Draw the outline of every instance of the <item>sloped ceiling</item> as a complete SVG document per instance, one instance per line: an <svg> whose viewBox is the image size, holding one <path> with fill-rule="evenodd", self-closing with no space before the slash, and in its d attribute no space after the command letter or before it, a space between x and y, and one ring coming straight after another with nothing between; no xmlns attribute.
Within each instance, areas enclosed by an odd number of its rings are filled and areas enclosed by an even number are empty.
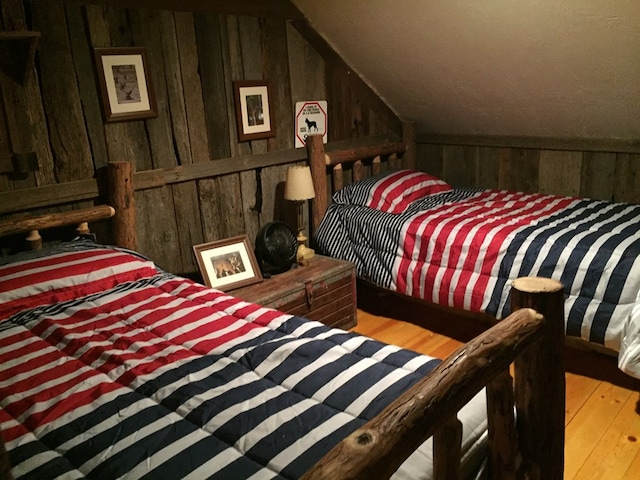
<svg viewBox="0 0 640 480"><path fill-rule="evenodd" d="M640 139L640 0L292 0L312 25L342 57L387 103L403 120L414 120L419 134L531 136L535 137Z"/></svg>

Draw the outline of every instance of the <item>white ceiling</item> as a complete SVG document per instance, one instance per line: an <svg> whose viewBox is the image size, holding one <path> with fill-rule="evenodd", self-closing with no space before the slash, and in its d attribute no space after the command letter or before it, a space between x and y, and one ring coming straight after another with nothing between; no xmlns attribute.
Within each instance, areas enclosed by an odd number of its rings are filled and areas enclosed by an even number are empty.
<svg viewBox="0 0 640 480"><path fill-rule="evenodd" d="M640 139L640 0L292 0L313 26L357 73L375 90L402 119L415 121L419 133L460 135L473 134L525 136Z"/></svg>

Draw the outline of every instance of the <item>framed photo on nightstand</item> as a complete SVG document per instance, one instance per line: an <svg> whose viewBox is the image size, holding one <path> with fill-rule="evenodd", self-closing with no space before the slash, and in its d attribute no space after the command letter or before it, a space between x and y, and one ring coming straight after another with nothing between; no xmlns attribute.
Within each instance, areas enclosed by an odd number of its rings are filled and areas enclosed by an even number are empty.
<svg viewBox="0 0 640 480"><path fill-rule="evenodd" d="M197 262L205 284L210 287L225 291L259 282L263 280L255 255L252 249L247 234L226 239L193 246Z"/></svg>

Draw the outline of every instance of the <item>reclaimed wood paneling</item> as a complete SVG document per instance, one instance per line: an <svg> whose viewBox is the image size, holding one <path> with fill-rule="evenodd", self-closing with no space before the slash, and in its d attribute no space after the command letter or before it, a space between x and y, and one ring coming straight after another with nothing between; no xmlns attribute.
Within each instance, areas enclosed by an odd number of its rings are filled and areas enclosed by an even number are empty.
<svg viewBox="0 0 640 480"><path fill-rule="evenodd" d="M538 137L474 135L461 136L455 135L435 135L421 134L418 139L419 143L424 143L446 145L461 145L485 147L521 148L536 150L553 150L568 151L636 153L640 152L640 139L575 138L551 137Z"/></svg>
<svg viewBox="0 0 640 480"><path fill-rule="evenodd" d="M443 154L444 146L440 145L418 143L416 146L416 168L435 176L444 179L445 176L443 172Z"/></svg>
<svg viewBox="0 0 640 480"><path fill-rule="evenodd" d="M198 55L193 14L174 12L176 33L179 51L188 132L191 152L191 158L194 163L209 161L209 142L207 134L201 81L199 69Z"/></svg>
<svg viewBox="0 0 640 480"><path fill-rule="evenodd" d="M159 188L145 190L142 195L138 194L135 198L136 206L136 215L138 238L138 250L160 265L164 269L171 272L184 272L182 259L178 239L179 234L176 216L174 210L174 201L171 187L167 186Z"/></svg>
<svg viewBox="0 0 640 480"><path fill-rule="evenodd" d="M291 149L286 151L273 152L245 157L236 157L220 160L216 162L205 162L163 170L150 170L134 173L134 186L137 191L219 176L237 172L253 174L262 168L278 165L285 165L304 162L306 158L306 149ZM44 207L57 204L78 202L86 200L95 200L105 195L106 189L106 180L102 177L78 181L10 191L0 192L0 215L24 211L33 208Z"/></svg>
<svg viewBox="0 0 640 480"><path fill-rule="evenodd" d="M263 176L264 169L258 169L254 170L241 172L239 176L240 182L240 192L242 203L242 208L245 230L253 246L258 231L261 227L261 220L263 216L264 195L263 184L267 185L267 188L271 188L271 184ZM272 217L264 216L271 219Z"/></svg>
<svg viewBox="0 0 640 480"><path fill-rule="evenodd" d="M640 203L640 154L626 154L617 154L616 171L614 181L614 193L613 197L614 201L636 203Z"/></svg>
<svg viewBox="0 0 640 480"><path fill-rule="evenodd" d="M300 34L291 24L287 23L286 30L288 44L287 48L289 67L292 103L294 107L297 102L316 100L326 100L326 80L324 75L325 65L323 58L304 40Z"/></svg>
<svg viewBox="0 0 640 480"><path fill-rule="evenodd" d="M226 26L225 61L230 67L227 71L227 85L233 85L233 81L240 80L254 80L263 78L261 56L262 46L259 40L261 35L258 18L241 16L228 16ZM260 227L262 200L262 168L251 171L241 172L238 177L242 216L244 221L245 230L252 244ZM227 90L228 114L230 142L233 151L238 155L248 155L267 151L266 140L261 140L249 142L239 142L236 121L235 101L233 87Z"/></svg>
<svg viewBox="0 0 640 480"><path fill-rule="evenodd" d="M200 209L201 213L205 242L222 239L245 233L243 216L242 198L239 177L236 173L200 181L199 186Z"/></svg>
<svg viewBox="0 0 640 480"><path fill-rule="evenodd" d="M28 115L28 107L24 95L24 88L18 85L7 76L2 75L0 78L0 87L2 90L3 102L5 109L6 128L12 152L23 153L32 152L34 149L29 132L31 125ZM20 176L12 175L10 182L5 175L6 184L4 188L17 190L36 186L36 178L34 173L30 173ZM53 167L52 163L49 166L53 177Z"/></svg>
<svg viewBox="0 0 640 480"><path fill-rule="evenodd" d="M479 150L478 177L478 185L486 185L487 188L499 189L499 171L501 159L502 158L510 153L505 149L488 147Z"/></svg>
<svg viewBox="0 0 640 480"><path fill-rule="evenodd" d="M351 108L351 99L349 94L347 73L331 64L327 64L326 69L327 96L333 100L327 104L329 122L328 125L328 139L343 138L350 138L358 136L356 121L352 116L353 112Z"/></svg>
<svg viewBox="0 0 640 480"><path fill-rule="evenodd" d="M0 96L0 192L8 190L9 186L7 175L8 173L13 171L13 166L12 157L13 153L7 131L4 105L4 101L1 94Z"/></svg>
<svg viewBox="0 0 640 480"><path fill-rule="evenodd" d="M199 244L203 243L203 235L202 222L199 210L199 200L196 182L192 181L179 183L171 186L171 190L175 212L178 249L181 262L180 269L174 271L180 273L197 272L197 266L193 252L192 247Z"/></svg>
<svg viewBox="0 0 640 480"><path fill-rule="evenodd" d="M401 135L402 131L401 121L390 108L340 57L320 35L312 29L307 21L294 19L290 22L326 61L326 75L329 116L332 120L329 124L329 130L330 140L337 140L352 137L361 134L367 135L371 133L358 124L360 110L370 109L378 120L385 119L388 123L391 132ZM354 110L357 114L354 119Z"/></svg>
<svg viewBox="0 0 640 480"><path fill-rule="evenodd" d="M640 148L635 142L604 140L600 143L592 140L549 139L546 143L541 139L506 139L498 136L492 143L490 137L429 137L420 138L417 146L418 168L436 175L455 186L474 186L484 188L495 188L516 191L537 192L640 204ZM478 149L479 157L468 154L468 149ZM437 141L447 141L443 145ZM470 181L475 175L475 182Z"/></svg>
<svg viewBox="0 0 640 480"><path fill-rule="evenodd" d="M582 163L582 152L578 152L547 150L541 150L539 160L538 191L542 193L576 197L580 195Z"/></svg>
<svg viewBox="0 0 640 480"><path fill-rule="evenodd" d="M262 32L260 26L260 20L254 17L240 16L238 19L238 27L240 50L241 66L241 76L233 80L262 80L271 81L266 75L263 69L263 55ZM249 141L245 142L253 154L263 153L268 151L267 139ZM275 123L276 133L278 127ZM229 105L233 105L232 101Z"/></svg>
<svg viewBox="0 0 640 480"><path fill-rule="evenodd" d="M5 30L28 30L23 2L20 0L4 0L0 3L0 7L2 14L2 23Z"/></svg>
<svg viewBox="0 0 640 480"><path fill-rule="evenodd" d="M26 179L16 179L11 187L18 189L38 185L47 185L56 182L54 171L53 158L48 137L47 124L39 88L38 73L35 69L29 72L24 85L19 85L3 75L1 85L5 108L7 126L14 151L20 153L35 152L38 158L39 170L33 174L29 174ZM7 30L29 30L27 22L22 0L2 0L3 24Z"/></svg>
<svg viewBox="0 0 640 480"><path fill-rule="evenodd" d="M609 201L613 200L613 182L616 166L616 154L605 152L584 152L582 165L580 195L584 197Z"/></svg>
<svg viewBox="0 0 640 480"><path fill-rule="evenodd" d="M247 72L255 62L250 62L251 55L243 52L243 45L246 49L247 44L254 44L254 60L258 60L260 51L258 42L251 42L251 38L259 37L259 31L255 30L248 35L243 43L241 32L241 23L248 23L240 21L245 17L228 16L226 21L221 21L221 34L223 41L223 62L229 67L225 69L225 84L229 86L236 80L245 78L245 62ZM255 238L255 234L259 228L260 216L259 209L262 191L258 186L260 179L261 169L242 171L237 177L240 202L239 206L244 224L244 229L252 245ZM260 142L238 142L233 88L227 88L225 92L228 107L227 112L229 142L233 156L243 156L252 154L251 143L260 144ZM257 25L256 19L250 19L250 24ZM257 65L255 70L260 71Z"/></svg>
<svg viewBox="0 0 640 480"><path fill-rule="evenodd" d="M477 147L455 146L446 149L443 153L443 173L451 185L458 187L468 187L476 185L477 172L478 168L479 154Z"/></svg>
<svg viewBox="0 0 640 480"><path fill-rule="evenodd" d="M324 59L304 40L299 32L291 25L287 23L287 52L289 60L289 72L291 88L291 99L294 109L297 102L317 100L326 100L326 78L324 74L325 66ZM282 221L295 229L297 220L296 203L284 200L284 189L287 170L283 170L281 183L276 186L274 202L275 202L274 212L278 214L277 220ZM309 208L304 208L303 219L306 225L305 232L309 237ZM295 117L292 129L292 137L295 127ZM333 120L329 118L329 123ZM295 146L295 137L293 141Z"/></svg>
<svg viewBox="0 0 640 480"><path fill-rule="evenodd" d="M280 133L272 138L267 139L267 147L269 151L278 151L294 147L294 104L292 100L291 82L288 62L281 59L288 59L287 31L285 21L279 18L261 18L260 23L262 34L262 53L265 76L271 82L272 108L272 118L275 122L276 132ZM262 197L260 216L260 226L278 217L278 206L284 202L283 189L277 187L286 179L287 166L277 166L261 169Z"/></svg>
<svg viewBox="0 0 640 480"><path fill-rule="evenodd" d="M538 173L540 152L536 150L524 149L512 149L509 157L501 157L499 184L502 189L507 189L525 192L536 192L538 189Z"/></svg>
<svg viewBox="0 0 640 480"><path fill-rule="evenodd" d="M196 35L205 109L205 115L211 159L225 158L230 156L229 138L227 116L227 103L225 93L225 85L220 36L220 19L217 15L207 14L197 14L195 17Z"/></svg>
<svg viewBox="0 0 640 480"><path fill-rule="evenodd" d="M267 140L269 151L280 150L293 147L294 126L291 87L288 62L282 59L288 59L286 25L283 19L269 17L261 19L260 25L262 33L263 57L263 65L265 78L269 80L271 84L272 108L271 117L275 122L276 131L280 130L281 134Z"/></svg>
<svg viewBox="0 0 640 480"><path fill-rule="evenodd" d="M242 45L240 32L239 17L229 15L225 24L227 40L226 47L228 70L228 81L231 85L233 81L245 78L243 60ZM238 142L238 134L237 130L235 106L233 108L229 108L227 112L228 116L230 142L233 155L247 155L251 154L251 146L250 142ZM234 105L234 94L233 89L228 89L226 94L228 105Z"/></svg>
<svg viewBox="0 0 640 480"><path fill-rule="evenodd" d="M209 162L210 156L209 141L206 126L204 102L199 67L194 20L191 13L173 12L175 39L179 63L180 78L176 78L174 82L168 80L168 85L176 84L169 91L172 102L171 114L173 119L175 110L178 118L173 120L176 134L176 142L183 138L182 121L186 130L186 151L181 154L179 149L179 159L181 164ZM182 272L196 272L197 266L192 247L204 242L203 223L200 208L199 181L176 184L173 189L179 237L179 243L182 259ZM167 18L164 23L166 30L170 29L170 23ZM180 109L184 108L184 120Z"/></svg>
<svg viewBox="0 0 640 480"><path fill-rule="evenodd" d="M144 120L146 131L148 136L152 162L152 168L170 168L178 165L175 153L173 133L171 126L171 117L167 91L165 63L174 64L180 63L176 56L170 56L170 50L164 51L162 37L162 25L159 10L152 9L131 10L129 17L131 23L132 39L133 45L144 45L147 53L149 76L153 83L158 113L157 117Z"/></svg>
<svg viewBox="0 0 640 480"><path fill-rule="evenodd" d="M99 93L97 87L92 48L86 41L88 34L86 27L84 8L68 3L65 8L74 67L78 85L78 89L82 106L82 112L91 149L91 157L95 171L106 167L108 160L106 143L100 104Z"/></svg>
<svg viewBox="0 0 640 480"><path fill-rule="evenodd" d="M260 215L262 220L260 227L272 220L277 218L278 212L276 207L281 204L284 200L283 196L284 188L278 188L279 184L284 183L288 166L283 165L265 168L261 170L262 188ZM295 225L291 224L289 225L295 229ZM256 230L253 237L255 239Z"/></svg>
<svg viewBox="0 0 640 480"><path fill-rule="evenodd" d="M34 28L40 31L42 36L38 53L42 97L44 101L47 120L56 127L49 130L49 137L54 157L54 167L57 180L61 182L90 178L94 172L91 151L85 125L67 27L63 3L44 0L32 0Z"/></svg>
<svg viewBox="0 0 640 480"><path fill-rule="evenodd" d="M237 16L239 38L240 42L240 52L242 67L241 76L234 79L254 80L267 79L264 74L262 66L262 34L260 26L260 19L252 16Z"/></svg>
<svg viewBox="0 0 640 480"><path fill-rule="evenodd" d="M176 21L172 12L160 11L159 15L162 51L164 56L165 75L168 111L175 148L176 159L178 165L193 163L189 141L189 131L185 103L185 93L182 78L181 59L178 43Z"/></svg>
<svg viewBox="0 0 640 480"><path fill-rule="evenodd" d="M258 16L274 16L295 19L304 19L302 14L289 0L244 0L240 2L225 0L111 0L69 0L74 2L115 5L123 7L148 8L155 8L168 10L219 13L220 14L244 14Z"/></svg>

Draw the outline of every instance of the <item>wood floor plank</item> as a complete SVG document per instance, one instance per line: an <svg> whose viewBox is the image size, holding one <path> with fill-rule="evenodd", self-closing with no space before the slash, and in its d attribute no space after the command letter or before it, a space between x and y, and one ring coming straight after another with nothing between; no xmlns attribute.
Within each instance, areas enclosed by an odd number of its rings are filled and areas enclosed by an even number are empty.
<svg viewBox="0 0 640 480"><path fill-rule="evenodd" d="M463 343L454 339L450 339L446 337L442 337L444 341L437 347L427 353L432 356L438 358L445 359L461 346L463 345Z"/></svg>
<svg viewBox="0 0 640 480"><path fill-rule="evenodd" d="M624 476L619 480L637 480L639 475L640 469L640 449L635 457L633 461L628 468ZM636 440L640 442L640 439Z"/></svg>
<svg viewBox="0 0 640 480"><path fill-rule="evenodd" d="M578 472L575 478L577 480L598 480L606 478L622 478L640 450L638 439L640 435L640 415L635 411L636 405L636 397L630 394L621 410ZM636 473L640 479L640 468Z"/></svg>
<svg viewBox="0 0 640 480"><path fill-rule="evenodd" d="M610 480L640 480L640 382L619 372L615 366L615 359L587 353L568 350L567 355L567 368L566 381L565 480L605 479ZM354 330L384 342L407 348L439 358L445 358L463 343L459 340L441 335L392 318L375 316L367 311L358 310L358 325Z"/></svg>
<svg viewBox="0 0 640 480"><path fill-rule="evenodd" d="M600 383L599 381L585 376L570 374L566 374L566 397L565 420L565 428L577 413L594 393Z"/></svg>
<svg viewBox="0 0 640 480"><path fill-rule="evenodd" d="M625 403L631 396L631 392L625 389L603 381L594 393L566 427L565 432L565 480L570 480L576 477L582 466L592 453L621 410Z"/></svg>

